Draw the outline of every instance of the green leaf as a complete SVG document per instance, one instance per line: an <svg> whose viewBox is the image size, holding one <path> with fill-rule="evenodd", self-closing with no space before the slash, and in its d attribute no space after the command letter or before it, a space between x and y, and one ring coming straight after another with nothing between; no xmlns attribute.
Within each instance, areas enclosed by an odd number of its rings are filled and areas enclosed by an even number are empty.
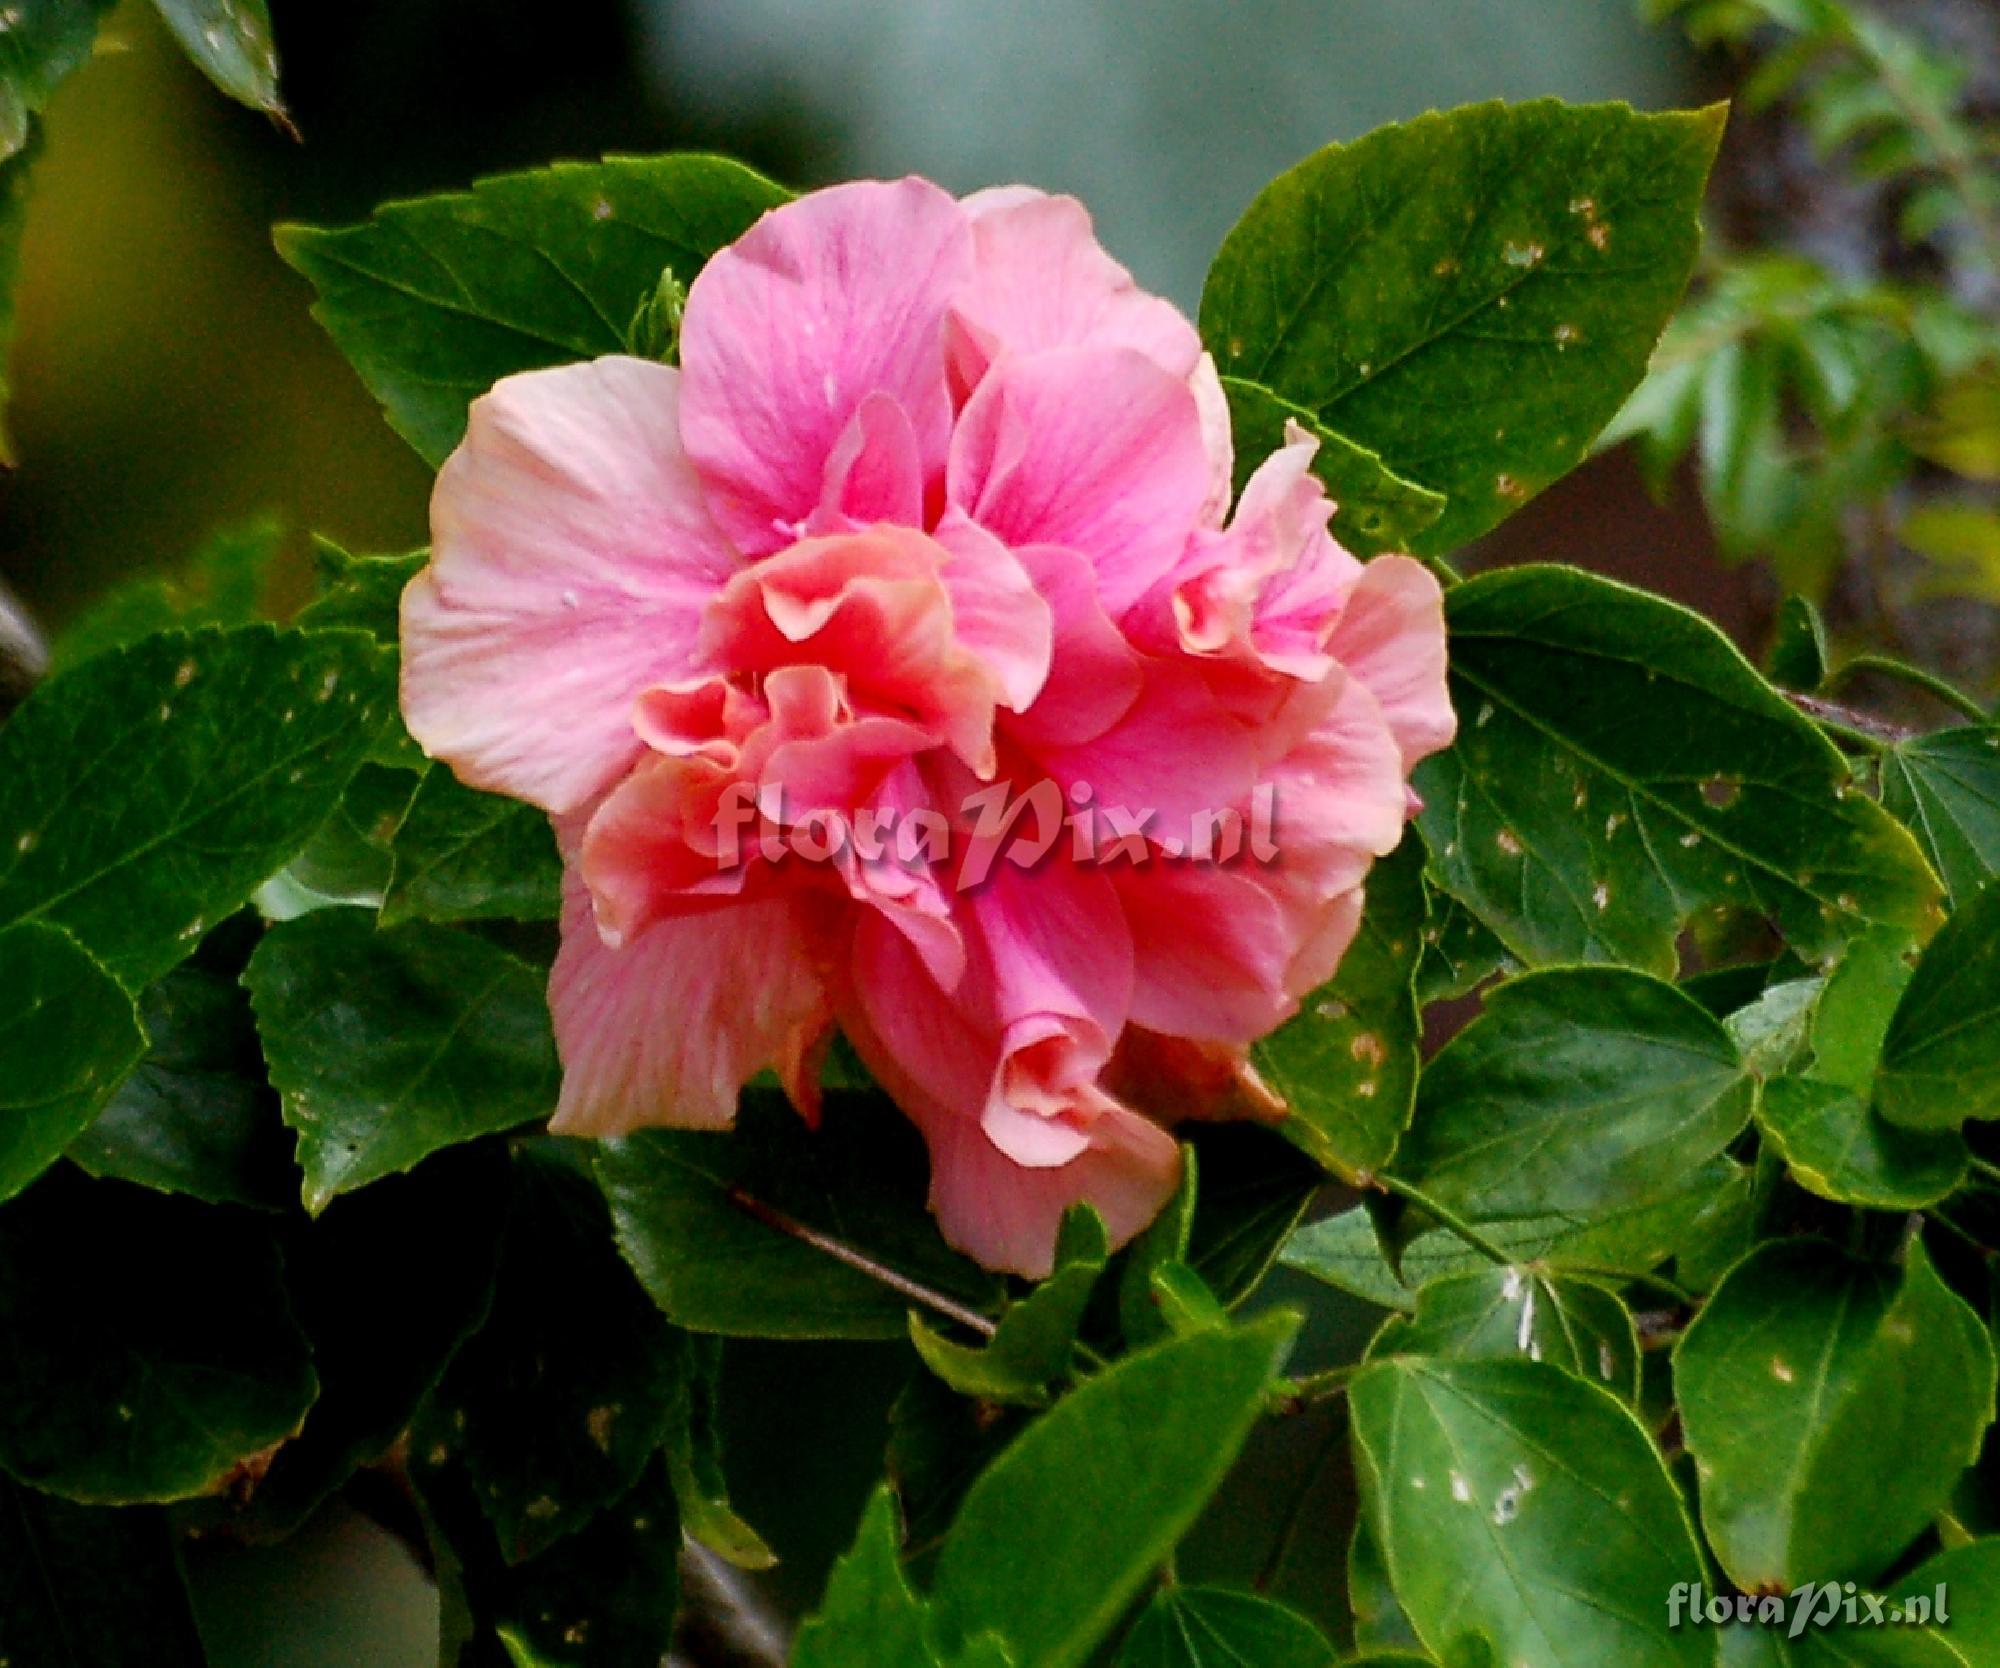
<svg viewBox="0 0 2000 1668"><path fill-rule="evenodd" d="M29 143L33 117L40 114L57 85L91 57L100 20L112 8L113 0L37 0L24 8L0 39L0 160L11 159Z"/></svg>
<svg viewBox="0 0 2000 1668"><path fill-rule="evenodd" d="M1494 932L1458 899L1426 883L1427 908L1422 951L1414 984L1420 1011L1439 1001L1453 1000L1470 994L1496 974L1516 972L1520 970Z"/></svg>
<svg viewBox="0 0 2000 1668"><path fill-rule="evenodd" d="M1871 933L1854 941L1825 982L1810 1015L1811 1060L1800 1076L1779 1078L1766 1086L1758 1107L1758 1122L1800 1185L1824 1198L1874 1209L1917 1209L1954 1192L1966 1173L1970 1153L1956 1131L1910 1130L1888 1123L1873 1107L1870 1089L1878 1072L1884 1038L1912 972L1895 934Z"/></svg>
<svg viewBox="0 0 2000 1668"><path fill-rule="evenodd" d="M535 1558L511 1566L504 1561L460 1465L449 1458L440 1466L429 1452L412 1452L410 1471L425 1506L446 1614L459 1625L447 1630L442 1662L455 1668L490 1668L497 1648L538 1668L650 1668L666 1655L678 1605L681 1531L663 1460L655 1459L632 1490L609 1509Z"/></svg>
<svg viewBox="0 0 2000 1668"><path fill-rule="evenodd" d="M1392 1158L1415 1104L1422 1029L1414 988L1425 916L1421 843L1411 834L1394 854L1371 869L1361 929L1329 982L1306 997L1298 1015L1254 1046L1252 1058L1261 1076L1291 1108L1282 1130L1323 1166L1351 1180L1381 1170Z"/></svg>
<svg viewBox="0 0 2000 1668"><path fill-rule="evenodd" d="M1517 1262L1576 1268L1618 1268L1645 1273L1670 1259L1718 1195L1740 1182L1741 1168L1718 1158L1683 1179L1675 1192L1656 1202L1590 1218L1559 1212L1479 1223L1480 1233ZM1358 1206L1300 1229L1283 1248L1283 1264L1384 1308L1413 1310L1418 1292L1430 1280L1490 1267L1490 1261L1442 1228L1425 1231L1403 1250L1401 1277L1386 1262L1373 1224Z"/></svg>
<svg viewBox="0 0 2000 1668"><path fill-rule="evenodd" d="M101 598L68 626L53 648L52 668L59 673L103 653L129 645L156 633L209 626L234 627L256 622L269 570L283 547L284 531L275 519L263 518L220 530L201 544L180 573L169 577L152 572L123 583Z"/></svg>
<svg viewBox="0 0 2000 1668"><path fill-rule="evenodd" d="M447 1363L486 1312L493 1288L509 1181L506 1155L494 1145L482 1144L441 1153L408 1176L391 1177L357 1195L336 1200L318 1219L299 1223L286 1241L285 1270L293 1307L311 1343L320 1392L299 1435L281 1446L247 1500L223 1517L234 1534L271 1540L289 1535L358 1468L376 1462L404 1435L418 1406L443 1374Z"/></svg>
<svg viewBox="0 0 2000 1668"><path fill-rule="evenodd" d="M1183 1170L1179 1189L1160 1213L1123 1251L1118 1294L1120 1327L1128 1349L1156 1340L1170 1332L1152 1282L1155 1271L1170 1265L1185 1267L1199 1195L1199 1154L1192 1145L1182 1145Z"/></svg>
<svg viewBox="0 0 2000 1668"><path fill-rule="evenodd" d="M1222 383L1229 405L1238 494L1257 465L1286 443L1288 425L1297 424L1320 444L1311 466L1335 507L1330 530L1343 546L1360 556L1405 549L1444 513L1444 497L1398 476L1372 452L1319 423L1310 412L1255 383L1227 377Z"/></svg>
<svg viewBox="0 0 2000 1668"><path fill-rule="evenodd" d="M1715 627L1670 602L1570 569L1527 566L1483 575L1448 592L1452 694L1462 725L1455 747L1420 766L1414 782L1426 805L1418 824L1432 853L1432 878L1473 910L1523 962L1616 960L1671 975L1678 931L1704 906L1733 905L1771 916L1803 957L1823 959L1868 923L1890 924L1920 938L1932 922L1937 886L1908 832L1856 789L1841 754L1761 678Z"/></svg>
<svg viewBox="0 0 2000 1668"><path fill-rule="evenodd" d="M1586 1218L1651 1202L1674 1191L1680 1179L1723 1151L1750 1118L1754 1091L1724 1026L1674 986L1623 968L1573 968L1528 975L1494 989L1481 1016L1457 1035L1426 1067L1419 1088L1418 1115L1406 1140L1398 1170L1441 1202L1484 1220L1565 1212Z"/></svg>
<svg viewBox="0 0 2000 1668"><path fill-rule="evenodd" d="M417 922L378 931L365 911L329 909L278 925L265 936L245 973L274 1086L282 1096L286 1124L298 1131L306 1208L317 1213L336 1195L405 1169L440 1148L544 1118L554 1107L560 1074L539 974L507 952L468 934Z"/></svg>
<svg viewBox="0 0 2000 1668"><path fill-rule="evenodd" d="M392 426L433 466L462 438L469 402L510 373L625 351L627 325L668 267L690 284L711 255L740 236L765 211L786 199L783 190L738 164L710 156L672 155L565 165L481 181L471 192L386 204L365 224L339 230L287 227L278 232L279 253L319 291L314 314L384 406Z"/></svg>
<svg viewBox="0 0 2000 1668"><path fill-rule="evenodd" d="M1599 1387L1542 1362L1399 1358L1370 1365L1351 1383L1349 1395L1364 1496L1397 1596L1428 1650L1442 1661L1542 1665L1616 1663L1622 1668L1713 1668L1713 1644L1695 1629L1668 1630L1663 1596L1677 1583L1702 1580L1703 1562L1682 1502L1646 1432L1628 1407Z"/></svg>
<svg viewBox="0 0 2000 1668"><path fill-rule="evenodd" d="M561 1153L528 1147L516 1155L516 1180L504 1252L491 1312L454 1359L412 1430L411 1442L436 1467L457 1460L508 1564L522 1564L580 1529L631 1489L665 1434L687 1367L683 1341L654 1308L616 1255L602 1203L586 1172Z"/></svg>
<svg viewBox="0 0 2000 1668"><path fill-rule="evenodd" d="M1881 762L1882 804L1914 830L1926 854L1947 885L1953 906L1964 907L2000 870L2000 728L1967 726L1909 739L1888 749Z"/></svg>
<svg viewBox="0 0 2000 1668"><path fill-rule="evenodd" d="M235 980L207 967L191 964L174 970L144 992L139 1010L149 1045L136 1070L119 1085L102 1112L66 1148L66 1155L93 1176L118 1179L207 1202L282 1211L295 1195L296 1177L274 1094L270 1089L247 997Z"/></svg>
<svg viewBox="0 0 2000 1668"><path fill-rule="evenodd" d="M64 927L130 990L139 990L180 962L211 924L240 907L260 883L302 849L369 747L382 718L378 649L359 634L280 632L267 626L165 634L99 657L39 687L0 734L0 778L9 784L0 812L0 923L35 918Z"/></svg>
<svg viewBox="0 0 2000 1668"><path fill-rule="evenodd" d="M165 1515L152 1509L113 1510L71 1504L0 1478L0 1659L23 1668L205 1668L207 1663Z"/></svg>
<svg viewBox="0 0 2000 1668"><path fill-rule="evenodd" d="M957 1394L925 1367L915 1371L890 1410L886 1471L899 1496L905 1519L905 1550L913 1560L934 1554L969 1489L992 1460L1028 1425L1031 1416L1025 1410L1000 1404L981 1404Z"/></svg>
<svg viewBox="0 0 2000 1668"><path fill-rule="evenodd" d="M735 1130L727 1132L648 1130L594 1147L594 1169L611 1208L621 1248L655 1303L673 1320L693 1330L763 1337L902 1337L909 1300L877 1280L774 1224L769 1212L977 1309L995 1307L1000 1283L944 1245L925 1206L927 1169L921 1143L902 1116L878 1095L829 1093L820 1130L808 1132L778 1094L752 1090L743 1097Z"/></svg>
<svg viewBox="0 0 2000 1668"><path fill-rule="evenodd" d="M306 1340L287 1307L273 1234L261 1219L58 1171L0 1214L0 1413L0 1466L17 1479L76 1500L104 1504L173 1500L211 1492L260 1452L297 1431L318 1390Z"/></svg>
<svg viewBox="0 0 2000 1668"><path fill-rule="evenodd" d="M1443 517L1418 542L1421 552L1445 552L1481 534L1576 465L1643 375L1656 340L1685 285L1698 245L1696 213L1723 123L1721 110L1642 116L1621 105L1573 106L1546 99L1522 105L1481 104L1384 127L1351 144L1329 146L1271 182L1226 239L1206 280L1200 326L1223 374L1263 384L1379 458L1394 473L1447 496Z"/></svg>
<svg viewBox="0 0 2000 1668"><path fill-rule="evenodd" d="M760 1535L732 1506L722 1464L719 1398L722 1340L710 1335L680 1333L682 1364L675 1403L667 1421L663 1451L687 1534L723 1559L743 1569L758 1570L772 1567L778 1559Z"/></svg>
<svg viewBox="0 0 2000 1668"><path fill-rule="evenodd" d="M1290 1668L1334 1668L1337 1658L1333 1647L1308 1619L1287 1607L1254 1594L1220 1588L1175 1586L1160 1592L1134 1626L1117 1659L1117 1668Z"/></svg>
<svg viewBox="0 0 2000 1668"><path fill-rule="evenodd" d="M1260 1125L1239 1122L1198 1127L1183 1133L1196 1152L1200 1179L1184 1260L1226 1306L1239 1304L1261 1283L1327 1178L1317 1165L1287 1141Z"/></svg>
<svg viewBox="0 0 2000 1668"><path fill-rule="evenodd" d="M320 594L297 614L297 624L310 629L351 628L365 631L387 646L398 642L400 602L403 591L430 558L427 549L394 556L355 555L322 536L314 538L313 550L320 583Z"/></svg>
<svg viewBox="0 0 2000 1668"><path fill-rule="evenodd" d="M1767 662L1770 678L1784 687L1807 692L1818 691L1827 679L1830 656L1829 638L1822 613L1809 598L1793 594L1783 598L1776 616Z"/></svg>
<svg viewBox="0 0 2000 1668"><path fill-rule="evenodd" d="M2000 886L1991 886L1955 912L1928 945L1893 1014L1884 1042L1875 1092L1877 1109L1892 1122L1915 1129L1955 1129L1966 1120L2000 1118L2000 997Z"/></svg>
<svg viewBox="0 0 2000 1668"><path fill-rule="evenodd" d="M1723 1280L1675 1349L1674 1376L1686 1441L1699 1469L1703 1526L1725 1573L1743 1590L1787 1591L1808 1580L1865 1580L1882 1572L1924 1528L1973 1458L1994 1410L1995 1366L1992 1346L1977 1316L1938 1279L1920 1241L1912 1241L1903 1270L1858 1262L1823 1241L1797 1240L1767 1243Z"/></svg>
<svg viewBox="0 0 2000 1668"><path fill-rule="evenodd" d="M989 1343L978 1349L950 1341L914 1310L909 1316L910 1339L929 1368L956 1390L986 1401L1038 1405L1046 1400L1048 1383L1068 1371L1084 1313L1109 1256L1103 1222L1089 1206L1076 1206L1066 1213L1058 1237L1053 1272L1027 1296L1007 1306Z"/></svg>
<svg viewBox="0 0 2000 1668"><path fill-rule="evenodd" d="M184 50L215 86L241 103L282 118L283 112L278 93L278 62L265 0L155 0L156 8Z"/></svg>
<svg viewBox="0 0 2000 1668"><path fill-rule="evenodd" d="M1968 1668L1977 1663L2000 1658L2000 1536L1941 1553L1893 1585L1891 1597L1904 1603L1913 1598L1932 1600L1931 1615L1938 1620L1937 1637L1958 1654L1956 1660ZM1936 1606L1940 1588L1947 1596L1949 1622L1940 1616Z"/></svg>
<svg viewBox="0 0 2000 1668"><path fill-rule="evenodd" d="M1757 1119L1799 1185L1823 1198L1876 1210L1922 1209L1955 1192L1966 1176L1970 1156L1964 1139L1954 1131L1909 1130L1886 1122L1865 1096L1839 1084L1785 1077L1766 1086Z"/></svg>
<svg viewBox="0 0 2000 1668"><path fill-rule="evenodd" d="M1354 1617L1354 1643L1358 1650L1371 1653L1417 1653L1422 1646L1397 1599L1367 1512L1357 1512L1347 1560L1348 1598ZM1365 1661L1391 1661L1398 1657L1369 1655Z"/></svg>
<svg viewBox="0 0 2000 1668"><path fill-rule="evenodd" d="M1236 1330L1208 1331L1138 1351L1086 1382L1028 1428L975 1483L941 1549L931 1595L946 1653L992 1631L1007 1645L1015 1661L1041 1668L1070 1668L1086 1659L1219 1485L1258 1416L1297 1321L1281 1313Z"/></svg>
<svg viewBox="0 0 2000 1668"><path fill-rule="evenodd" d="M0 989L0 1200L16 1194L49 1167L94 1118L145 1053L147 1038L130 997L68 934L43 922L25 921L0 930L0 968L5 968L5 987Z"/></svg>
<svg viewBox="0 0 2000 1668"><path fill-rule="evenodd" d="M790 1668L937 1668L938 1660L928 1644L926 1607L912 1589L898 1559L899 1528L894 1494L885 1484L872 1495L851 1549L833 1566L820 1607L800 1625Z"/></svg>
<svg viewBox="0 0 2000 1668"><path fill-rule="evenodd" d="M1600 1284L1536 1269L1492 1266L1431 1281L1418 1292L1415 1317L1391 1317L1369 1346L1369 1360L1403 1354L1450 1359L1528 1359L1543 1361L1604 1387L1636 1406L1640 1388L1640 1345L1632 1316L1617 1296Z"/></svg>
<svg viewBox="0 0 2000 1668"><path fill-rule="evenodd" d="M554 919L560 911L561 861L548 817L529 804L463 787L445 768L428 770L389 842L392 865L380 915L385 926L405 920Z"/></svg>

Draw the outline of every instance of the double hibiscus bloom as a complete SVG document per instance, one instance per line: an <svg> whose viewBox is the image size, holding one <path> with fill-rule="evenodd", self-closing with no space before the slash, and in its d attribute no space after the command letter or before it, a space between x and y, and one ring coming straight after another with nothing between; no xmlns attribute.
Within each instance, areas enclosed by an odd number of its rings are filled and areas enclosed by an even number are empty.
<svg viewBox="0 0 2000 1668"><path fill-rule="evenodd" d="M771 1066L810 1119L823 1047L836 1025L923 1134L932 1155L932 1203L947 1238L992 1268L1044 1273L1064 1208L1088 1201L1120 1242L1145 1225L1177 1186L1179 1159L1159 1084L1229 1082L1249 1048L1329 977L1357 929L1368 867L1400 840L1413 765L1451 740L1440 588L1421 563L1389 555L1364 565L1334 543L1309 437L1296 433L1256 470L1231 513L1232 446L1223 390L1190 322L1107 256L1077 202L1012 188L960 199L917 179L830 188L775 210L707 264L687 295L678 368L620 356L509 378L480 400L434 491L432 560L403 599L403 707L412 734L470 784L535 803L554 818L566 865L562 944L549 991L565 1074L555 1130L607 1136L647 1125L726 1127L746 1079ZM980 834L972 804L1050 784L1146 838L1057 842L1034 864L975 848L1029 834ZM822 862L740 831L732 808L752 799L778 820L894 827L924 813L954 831L872 860L851 840ZM1190 861L1166 842L1269 806L1274 857Z"/></svg>

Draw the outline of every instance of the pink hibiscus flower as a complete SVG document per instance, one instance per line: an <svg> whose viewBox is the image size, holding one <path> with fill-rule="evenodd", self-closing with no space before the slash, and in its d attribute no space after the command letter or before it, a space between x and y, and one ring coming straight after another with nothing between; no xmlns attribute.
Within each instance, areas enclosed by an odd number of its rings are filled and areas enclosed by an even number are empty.
<svg viewBox="0 0 2000 1668"><path fill-rule="evenodd" d="M1178 1184L1178 1146L1150 1107L1113 1092L1172 1070L1209 1086L1243 1072L1246 1050L1330 975L1357 928L1368 867L1400 839L1412 765L1451 740L1440 589L1415 560L1357 561L1334 542L1304 434L1262 464L1230 514L1231 443L1221 386L1191 324L1106 255L1077 202L1012 188L962 200L912 179L826 189L773 211L707 265L688 294L678 369L621 356L508 378L478 402L433 497L433 559L403 599L403 709L413 735L471 785L532 801L553 816L566 860L566 902L550 997L565 1076L555 1130L607 1136L649 1125L726 1127L746 1079L771 1066L810 1121L821 1052L836 1025L923 1133L933 1161L932 1205L949 1240L991 1267L1043 1274L1063 1209L1087 1200L1122 1242L1148 1222ZM1230 838L1263 817L1266 842Z"/></svg>

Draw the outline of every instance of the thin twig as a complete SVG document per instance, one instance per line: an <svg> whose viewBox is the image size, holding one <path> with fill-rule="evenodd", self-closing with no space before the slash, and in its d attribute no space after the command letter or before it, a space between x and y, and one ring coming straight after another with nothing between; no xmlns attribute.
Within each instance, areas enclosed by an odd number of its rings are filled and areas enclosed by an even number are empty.
<svg viewBox="0 0 2000 1668"><path fill-rule="evenodd" d="M732 1186L726 1195L730 1203L753 1219L824 1254L861 1273L914 1302L918 1303L990 1340L996 1332L995 1324L987 1317L873 1259L848 1244L803 1224L740 1188Z"/></svg>
<svg viewBox="0 0 2000 1668"><path fill-rule="evenodd" d="M1371 1179L1377 1188L1405 1198L1470 1247L1499 1266L1512 1267L1519 1261L1410 1182L1387 1174L1377 1174Z"/></svg>
<svg viewBox="0 0 2000 1668"><path fill-rule="evenodd" d="M1796 691L1780 690L1783 697L1793 706L1823 726L1872 749L1913 739L1918 732L1847 706Z"/></svg>

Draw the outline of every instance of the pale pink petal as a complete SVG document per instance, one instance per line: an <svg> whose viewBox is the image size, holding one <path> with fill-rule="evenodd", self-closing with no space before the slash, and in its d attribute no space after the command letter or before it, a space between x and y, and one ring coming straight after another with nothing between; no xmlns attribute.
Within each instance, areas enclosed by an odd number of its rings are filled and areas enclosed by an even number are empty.
<svg viewBox="0 0 2000 1668"><path fill-rule="evenodd" d="M1367 564L1349 596L1325 646L1350 674L1367 686L1396 737L1405 770L1450 744L1457 729L1445 679L1446 655L1442 591L1433 573L1408 556L1382 556Z"/></svg>
<svg viewBox="0 0 2000 1668"><path fill-rule="evenodd" d="M1131 709L1146 681L1140 657L1100 605L1089 561L1077 553L1055 546L1028 546L1017 554L1053 614L1053 642L1049 674L1032 704L1015 717L1003 720L1003 727L1031 752L1046 748L1077 747L1105 733Z"/></svg>
<svg viewBox="0 0 2000 1668"><path fill-rule="evenodd" d="M686 677L702 606L738 563L707 512L677 431L679 374L671 368L625 357L509 377L472 405L465 439L440 470L432 502L433 559L405 591L402 607L402 697L405 720L420 744L470 784L564 812L602 792L639 755L631 708L641 689Z"/></svg>
<svg viewBox="0 0 2000 1668"><path fill-rule="evenodd" d="M1210 474L1210 491L1202 507L1200 519L1204 526L1219 527L1228 513L1233 493L1234 456L1231 418L1227 398L1212 356L1204 351L1188 379L1199 413Z"/></svg>
<svg viewBox="0 0 2000 1668"><path fill-rule="evenodd" d="M1188 379L1202 353L1194 326L1171 303L1138 289L1129 272L1097 243L1088 211L1076 199L1015 188L975 194L963 204L973 226L974 264L971 279L955 299L952 312L951 380L962 396L969 395L993 361L1004 354L1025 354L1058 347L1122 347L1137 350L1176 378Z"/></svg>
<svg viewBox="0 0 2000 1668"><path fill-rule="evenodd" d="M943 569L943 581L951 598L955 636L994 672L1003 693L1003 704L1016 713L1024 712L1036 701L1050 673L1053 635L1052 605L1041 595L1023 562L1006 546L954 507L946 512L934 537L952 556Z"/></svg>
<svg viewBox="0 0 2000 1668"><path fill-rule="evenodd" d="M1196 402L1187 384L1132 349L1062 348L1001 362L986 376L964 410L953 436L948 477L948 498L1014 548L1052 543L1078 550L1093 562L1101 604L1115 619L1172 568L1195 527L1209 490L1208 464Z"/></svg>
<svg viewBox="0 0 2000 1668"><path fill-rule="evenodd" d="M902 406L888 394L872 393L862 400L827 459L820 503L807 530L813 533L849 531L877 522L892 522L914 527L925 524L925 472L915 430Z"/></svg>
<svg viewBox="0 0 2000 1668"><path fill-rule="evenodd" d="M566 880L562 944L550 980L550 1001L564 1074L559 1107L549 1128L562 1135L613 1136L644 1127L723 1128L733 1121L739 1090L758 1070L795 1068L828 1023L827 997L805 951L792 906L782 899L740 904L659 922L622 949L609 949L595 931L588 892L573 872Z"/></svg>
<svg viewBox="0 0 2000 1668"><path fill-rule="evenodd" d="M972 233L954 199L927 182L912 178L892 183L859 182L814 193L767 213L744 237L712 258L690 288L681 335L684 376L683 432L720 522L744 551L761 556L790 543L821 500L827 464L854 414L872 394L891 397L908 417L926 477L942 466L952 417L943 368L946 311L972 271Z"/></svg>

